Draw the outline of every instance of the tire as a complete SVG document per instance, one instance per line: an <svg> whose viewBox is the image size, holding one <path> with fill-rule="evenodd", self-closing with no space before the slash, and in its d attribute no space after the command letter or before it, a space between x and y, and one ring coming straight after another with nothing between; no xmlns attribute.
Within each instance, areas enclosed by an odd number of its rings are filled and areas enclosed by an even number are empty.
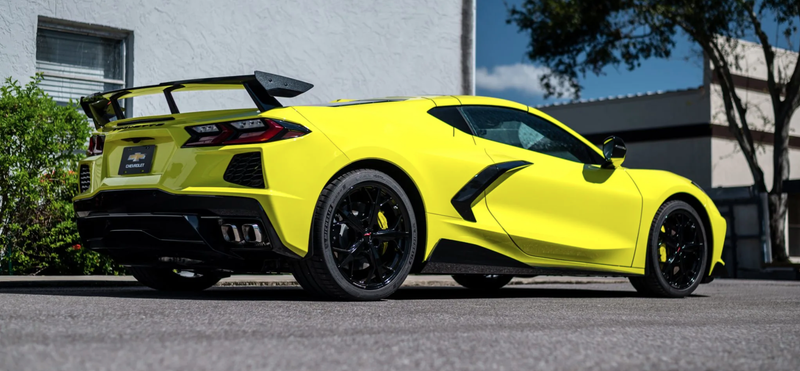
<svg viewBox="0 0 800 371"><path fill-rule="evenodd" d="M512 280L513 276L511 275L493 275L471 274L459 274L452 276L455 281L462 286L469 289L483 291L493 291L498 290L508 284Z"/></svg>
<svg viewBox="0 0 800 371"><path fill-rule="evenodd" d="M688 296L696 289L703 280L706 269L708 257L707 235L702 220L695 209L684 201L675 200L664 203L657 212L651 225L648 244L645 272L644 276L632 277L628 278L636 290L643 295L670 298L680 298Z"/></svg>
<svg viewBox="0 0 800 371"><path fill-rule="evenodd" d="M387 174L372 169L361 169L345 173L329 183L322 191L315 210L311 234L309 256L293 264L292 272L299 284L311 294L321 298L339 300L379 300L387 297L396 291L407 277L414 261L418 242L418 231L415 214L410 200L401 186Z"/></svg>
<svg viewBox="0 0 800 371"><path fill-rule="evenodd" d="M140 283L151 288L162 291L202 291L215 285L222 278L217 275L197 273L192 277L182 275L171 269L160 268L132 267L128 270Z"/></svg>

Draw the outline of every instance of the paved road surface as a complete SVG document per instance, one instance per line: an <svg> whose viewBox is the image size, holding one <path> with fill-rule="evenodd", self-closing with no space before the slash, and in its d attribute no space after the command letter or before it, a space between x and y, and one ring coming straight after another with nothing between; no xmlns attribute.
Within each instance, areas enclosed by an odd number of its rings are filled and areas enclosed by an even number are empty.
<svg viewBox="0 0 800 371"><path fill-rule="evenodd" d="M750 281L719 281L700 287L695 296L680 300L639 298L626 284L526 285L507 288L487 297L458 288L404 288L388 301L365 303L316 302L294 287L219 287L200 294L172 296L138 287L102 288L0 288L0 370L245 370L249 369L318 370L570 370L575 369L628 370L800 370L800 282Z"/></svg>

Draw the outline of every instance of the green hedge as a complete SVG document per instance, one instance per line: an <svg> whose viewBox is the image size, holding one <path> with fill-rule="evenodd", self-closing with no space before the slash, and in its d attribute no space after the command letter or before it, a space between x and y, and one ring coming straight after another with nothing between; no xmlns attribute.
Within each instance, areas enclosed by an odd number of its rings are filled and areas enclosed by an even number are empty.
<svg viewBox="0 0 800 371"><path fill-rule="evenodd" d="M42 78L39 74L25 86L8 77L0 89L0 180L0 267L2 274L8 274L11 265L14 274L118 274L123 271L108 258L84 249L80 245L71 198L77 193L78 175L73 171L84 154L90 133L89 123L74 103L59 105L43 92L38 85Z"/></svg>

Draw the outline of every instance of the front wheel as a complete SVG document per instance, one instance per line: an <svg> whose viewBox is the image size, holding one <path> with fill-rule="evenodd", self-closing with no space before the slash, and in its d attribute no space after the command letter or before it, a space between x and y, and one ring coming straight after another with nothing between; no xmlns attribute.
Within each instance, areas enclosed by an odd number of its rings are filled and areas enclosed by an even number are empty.
<svg viewBox="0 0 800 371"><path fill-rule="evenodd" d="M151 288L162 291L202 291L215 285L222 277L211 273L204 273L192 271L185 271L162 268L136 267L132 267L128 270L140 283Z"/></svg>
<svg viewBox="0 0 800 371"><path fill-rule="evenodd" d="M378 300L387 297L397 290L407 276L411 268L417 248L417 224L414 211L410 200L401 186L387 174L372 169L362 169L343 174L325 187L318 201L312 226L310 256L294 264L292 272L298 282L306 291L321 297L342 300Z"/></svg>
<svg viewBox="0 0 800 371"><path fill-rule="evenodd" d="M677 200L664 203L657 212L651 226L648 246L645 276L630 278L631 283L637 291L643 294L653 296L677 298L688 296L696 289L703 279L706 269L708 255L706 232L700 217L694 208L686 202Z"/></svg>
<svg viewBox="0 0 800 371"><path fill-rule="evenodd" d="M455 281L462 286L469 289L484 291L492 291L497 290L505 286L512 280L513 276L509 275L504 275L488 274L484 275L480 274L459 274L452 276Z"/></svg>

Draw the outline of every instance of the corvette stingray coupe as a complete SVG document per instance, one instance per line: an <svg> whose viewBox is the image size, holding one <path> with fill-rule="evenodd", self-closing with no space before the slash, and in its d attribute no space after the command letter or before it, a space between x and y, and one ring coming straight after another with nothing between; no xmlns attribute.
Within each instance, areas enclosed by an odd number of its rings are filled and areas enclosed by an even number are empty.
<svg viewBox="0 0 800 371"><path fill-rule="evenodd" d="M309 83L258 71L250 75L178 81L98 93L81 99L81 106L97 127L90 141L87 158L79 163L79 193L74 202L82 243L89 249L110 255L144 285L161 290L204 290L233 273L290 272L304 289L318 297L339 300L379 300L393 294L409 274L446 274L468 289L498 290L515 276L556 275L625 276L637 291L647 296L684 297L712 278L713 269L720 263L727 224L703 189L691 181L666 171L621 168L627 149L621 138L609 137L599 148L556 120L536 109L505 100L472 96L431 96L341 100L319 105L283 106L276 98L297 96L313 87ZM175 92L244 88L256 108L182 113L172 97ZM126 117L123 100L147 95L163 95L171 114L145 117Z"/></svg>

